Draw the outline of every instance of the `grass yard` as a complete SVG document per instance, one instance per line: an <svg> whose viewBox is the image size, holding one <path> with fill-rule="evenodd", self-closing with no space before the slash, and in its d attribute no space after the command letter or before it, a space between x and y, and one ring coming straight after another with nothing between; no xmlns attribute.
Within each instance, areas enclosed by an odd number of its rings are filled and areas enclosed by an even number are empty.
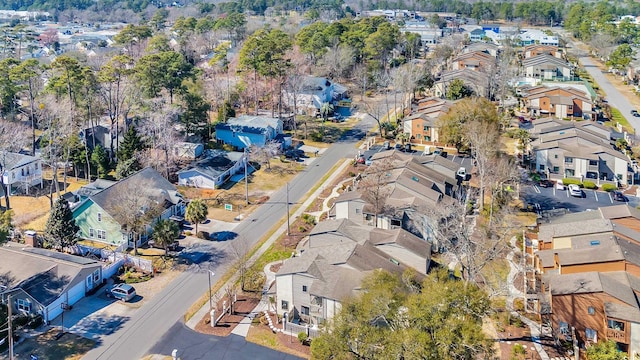
<svg viewBox="0 0 640 360"><path fill-rule="evenodd" d="M60 359L73 360L79 360L85 354L95 346L95 342L91 340L69 333L65 333L60 339L55 339L59 331L53 329L37 337L28 339L16 346L15 353L26 355L20 358L27 358L32 354L37 355L40 360L56 360Z"/></svg>

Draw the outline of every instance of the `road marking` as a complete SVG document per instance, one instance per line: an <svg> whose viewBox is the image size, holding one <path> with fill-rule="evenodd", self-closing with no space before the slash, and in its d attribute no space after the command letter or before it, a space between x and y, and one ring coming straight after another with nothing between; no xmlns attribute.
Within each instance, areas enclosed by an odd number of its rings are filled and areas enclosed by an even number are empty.
<svg viewBox="0 0 640 360"><path fill-rule="evenodd" d="M612 204L614 203L611 193L608 193L610 200Z"/></svg>
<svg viewBox="0 0 640 360"><path fill-rule="evenodd" d="M539 186L533 185L533 188L536 193L541 193L540 189L537 187Z"/></svg>
<svg viewBox="0 0 640 360"><path fill-rule="evenodd" d="M553 189L553 195L556 196L556 187L554 184Z"/></svg>
<svg viewBox="0 0 640 360"><path fill-rule="evenodd" d="M566 193L567 197L570 197L569 193L570 193L568 188L567 186Z"/></svg>
<svg viewBox="0 0 640 360"><path fill-rule="evenodd" d="M597 195L597 191L594 190L593 192L595 197L597 203L599 200Z"/></svg>

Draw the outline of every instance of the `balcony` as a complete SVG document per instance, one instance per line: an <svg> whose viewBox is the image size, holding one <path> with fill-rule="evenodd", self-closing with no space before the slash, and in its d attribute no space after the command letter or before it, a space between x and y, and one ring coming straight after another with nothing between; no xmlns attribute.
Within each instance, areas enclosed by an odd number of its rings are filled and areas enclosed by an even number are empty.
<svg viewBox="0 0 640 360"><path fill-rule="evenodd" d="M607 328L606 333L607 339L616 341L617 342L621 342L626 343L626 335L625 331L615 330L616 329Z"/></svg>

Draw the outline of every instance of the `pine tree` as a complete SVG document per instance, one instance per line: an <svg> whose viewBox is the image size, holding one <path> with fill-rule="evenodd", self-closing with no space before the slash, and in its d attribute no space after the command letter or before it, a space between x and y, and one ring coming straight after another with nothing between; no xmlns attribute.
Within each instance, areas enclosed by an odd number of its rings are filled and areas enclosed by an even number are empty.
<svg viewBox="0 0 640 360"><path fill-rule="evenodd" d="M91 160L97 168L99 178L105 178L109 170L108 166L109 164L109 158L104 148L100 145L96 145L96 146L91 155Z"/></svg>
<svg viewBox="0 0 640 360"><path fill-rule="evenodd" d="M122 141L119 146L118 155L118 162L126 161L134 157L136 153L144 148L144 145L141 139L134 126L130 126Z"/></svg>
<svg viewBox="0 0 640 360"><path fill-rule="evenodd" d="M49 245L54 248L59 249L74 245L77 241L76 233L80 230L73 218L73 214L66 199L60 198L56 202L47 221L45 229L45 237Z"/></svg>

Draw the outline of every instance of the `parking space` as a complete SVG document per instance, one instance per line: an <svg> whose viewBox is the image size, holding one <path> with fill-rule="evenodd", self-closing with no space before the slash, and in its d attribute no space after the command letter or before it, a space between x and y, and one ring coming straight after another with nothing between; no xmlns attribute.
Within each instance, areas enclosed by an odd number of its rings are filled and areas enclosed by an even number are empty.
<svg viewBox="0 0 640 360"><path fill-rule="evenodd" d="M521 194L525 203L538 204L541 210L548 210L564 208L574 212L585 211L590 209L593 210L602 207L623 204L623 202L615 201L610 193L586 189L582 189L582 197L576 197L571 195L568 189L562 190L555 187L548 187L546 188L535 185L524 185ZM633 196L627 196L629 206L637 207L640 202L638 198Z"/></svg>

